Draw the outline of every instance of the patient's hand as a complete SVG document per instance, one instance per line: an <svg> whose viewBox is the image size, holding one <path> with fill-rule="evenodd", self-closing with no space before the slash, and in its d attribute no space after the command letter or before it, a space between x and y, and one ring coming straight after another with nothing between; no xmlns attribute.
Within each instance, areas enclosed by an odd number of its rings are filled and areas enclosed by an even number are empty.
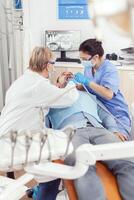
<svg viewBox="0 0 134 200"><path fill-rule="evenodd" d="M126 135L119 132L115 132L114 134L118 136L122 141L124 141L128 140L128 137Z"/></svg>
<svg viewBox="0 0 134 200"><path fill-rule="evenodd" d="M57 79L57 86L61 88L64 88L68 82L69 80L69 79L73 78L73 74L70 72L64 72L62 73L61 73L59 77Z"/></svg>
<svg viewBox="0 0 134 200"><path fill-rule="evenodd" d="M85 91L85 88L82 86L84 85L78 84L77 83L76 88L81 91Z"/></svg>

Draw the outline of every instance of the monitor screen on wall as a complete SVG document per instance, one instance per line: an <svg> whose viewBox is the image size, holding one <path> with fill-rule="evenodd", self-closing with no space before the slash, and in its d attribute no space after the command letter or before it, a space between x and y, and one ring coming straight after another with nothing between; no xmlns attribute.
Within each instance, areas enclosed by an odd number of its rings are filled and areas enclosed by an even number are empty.
<svg viewBox="0 0 134 200"><path fill-rule="evenodd" d="M62 51L78 51L81 40L81 32L77 30L73 31L75 30L65 30L67 31L59 30L49 30L45 31L45 46L49 48L53 51L61 52Z"/></svg>

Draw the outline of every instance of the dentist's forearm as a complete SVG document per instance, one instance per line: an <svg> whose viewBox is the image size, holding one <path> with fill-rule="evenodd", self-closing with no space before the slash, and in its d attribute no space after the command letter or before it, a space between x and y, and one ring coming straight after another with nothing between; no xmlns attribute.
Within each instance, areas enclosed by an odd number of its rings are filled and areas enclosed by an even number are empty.
<svg viewBox="0 0 134 200"><path fill-rule="evenodd" d="M109 89L96 83L91 81L89 84L89 87L94 91L103 97L104 97L109 100L113 98L113 92Z"/></svg>

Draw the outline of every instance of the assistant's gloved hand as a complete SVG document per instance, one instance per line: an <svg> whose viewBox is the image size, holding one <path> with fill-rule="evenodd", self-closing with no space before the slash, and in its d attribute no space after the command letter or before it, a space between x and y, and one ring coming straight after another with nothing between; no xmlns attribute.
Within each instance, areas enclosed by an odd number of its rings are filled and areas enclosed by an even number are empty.
<svg viewBox="0 0 134 200"><path fill-rule="evenodd" d="M91 81L88 77L85 77L82 73L78 72L79 73L75 74L74 78L77 82L83 84L81 85L89 86L89 85Z"/></svg>
<svg viewBox="0 0 134 200"><path fill-rule="evenodd" d="M73 78L72 80L71 78L69 82L73 82L74 84L78 84L78 82Z"/></svg>

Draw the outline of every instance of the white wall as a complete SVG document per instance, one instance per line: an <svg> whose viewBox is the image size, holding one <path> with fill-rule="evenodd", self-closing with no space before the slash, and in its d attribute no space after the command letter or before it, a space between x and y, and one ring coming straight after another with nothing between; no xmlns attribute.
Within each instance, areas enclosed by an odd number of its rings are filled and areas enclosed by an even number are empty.
<svg viewBox="0 0 134 200"><path fill-rule="evenodd" d="M53 29L74 30L74 29L81 30L82 32L82 40L86 38L94 36L93 35L93 28L92 21L90 20L58 20L58 14L57 7L58 9L57 3L58 5L57 0L31 0L27 1L24 1L24 5L26 6L30 5L30 20L26 22L27 24L29 23L33 33L34 33L34 37L32 40L35 45L38 45L43 43L43 39L42 35L45 30ZM25 13L26 15L28 14L26 13Z"/></svg>
<svg viewBox="0 0 134 200"><path fill-rule="evenodd" d="M24 38L24 62L25 62L24 66L27 67L28 63L29 55L33 47L41 45L44 45L44 34L45 30L53 29L66 30L81 30L82 35L81 40L82 41L88 38L94 37L95 35L95 31L96 31L93 26L92 20L58 20L57 3L58 0L23 0L24 14L24 29L25 33ZM103 37L102 37L104 45L103 45L106 53L111 53L113 52L118 53L120 48L124 48L128 46L132 43L131 39L125 36L120 35L116 29L115 29L104 19L99 19L99 26L102 33L101 33ZM74 55L73 53L70 57L73 56L75 57L79 55L78 54Z"/></svg>
<svg viewBox="0 0 134 200"><path fill-rule="evenodd" d="M81 42L85 39L90 37L94 37L94 33L92 21L90 20L58 20L58 10L57 12L58 5L57 0L25 0L23 1L24 13L24 24L26 36L25 37L25 50L28 43L31 47L32 48L37 45L44 45L44 34L45 30L53 29L66 30L81 30ZM29 49L26 53L28 56L28 51L30 51L29 47L28 49Z"/></svg>
<svg viewBox="0 0 134 200"><path fill-rule="evenodd" d="M98 22L99 28L102 34L103 47L104 47L106 53L111 53L115 52L116 53L119 55L121 54L120 49L127 47L132 45L132 38L128 37L127 34L123 33L123 31L119 30L119 29L115 24L111 22L111 23L105 18L102 17L98 19Z"/></svg>

